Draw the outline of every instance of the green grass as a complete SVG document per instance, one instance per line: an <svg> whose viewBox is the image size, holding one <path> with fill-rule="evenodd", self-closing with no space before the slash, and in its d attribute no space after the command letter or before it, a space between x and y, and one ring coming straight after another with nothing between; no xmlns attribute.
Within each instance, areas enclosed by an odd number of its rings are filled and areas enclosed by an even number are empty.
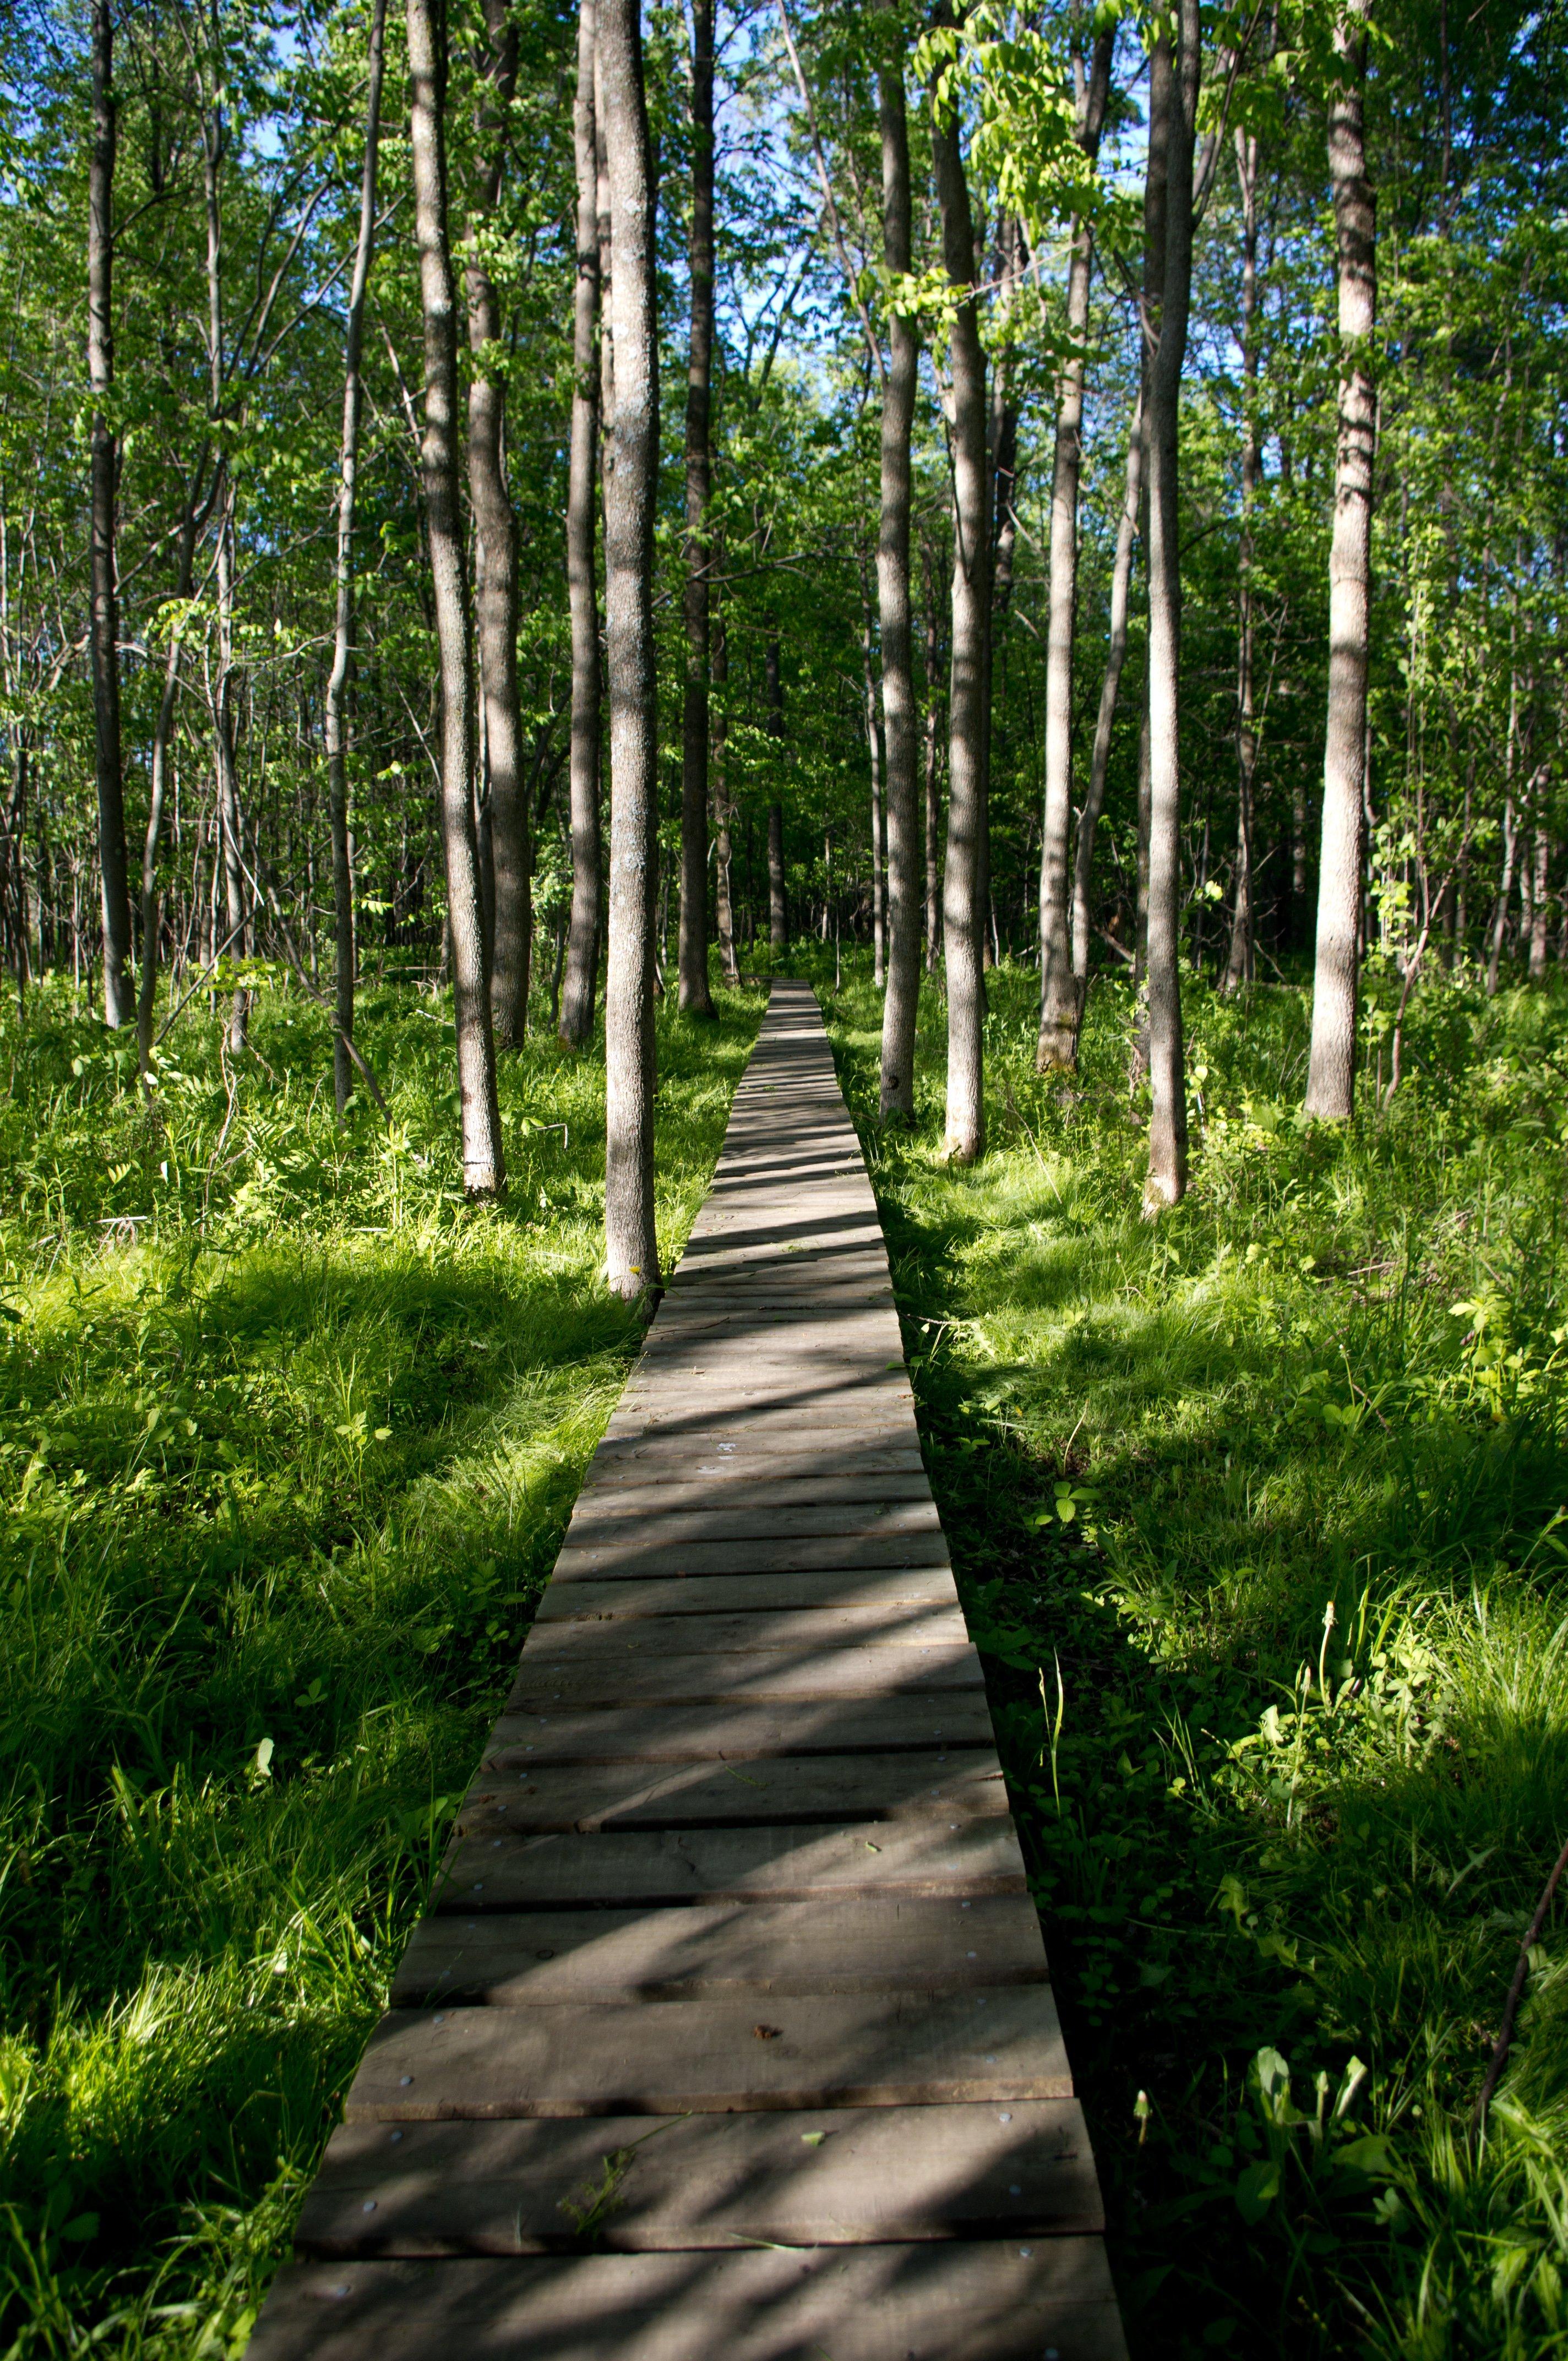
<svg viewBox="0 0 1568 2361"><path fill-rule="evenodd" d="M1113 2258L1136 2353L1534 2356L1568 2352L1568 1960L1558 1911L1532 1971L1515 2052L1484 2144L1466 2126L1526 1924L1568 1827L1568 1493L1562 996L1520 994L1495 1004L1446 983L1412 1012L1402 1093L1343 1136L1298 1119L1310 1012L1305 994L1277 986L1232 1008L1188 979L1195 1148L1190 1196L1154 1226L1138 1217L1145 1134L1126 1086L1130 1001L1117 983L1096 983L1079 1077L1045 1082L1032 1072L1035 978L1005 970L992 979L987 1082L992 1152L970 1173L940 1163L941 1007L924 1008L916 1131L882 1137L875 1119L877 1000L862 978L828 1002L837 1049L883 1204L930 1464L975 1635L992 1652L992 1696L1111 2213Z"/></svg>
<svg viewBox="0 0 1568 2361"><path fill-rule="evenodd" d="M250 1055L225 1069L214 1015L194 1007L173 1034L156 1104L139 1099L131 1059L53 991L0 1019L8 1095L0 1116L0 2355L236 2355L387 1984L640 1329L602 1285L603 1065L536 1041L503 1067L501 1091L512 1194L502 1211L461 1203L451 1021L444 1005L407 988L366 994L359 1037L392 1102L389 1130L364 1105L334 1129L325 1025L286 992L262 997ZM661 1248L668 1263L703 1196L762 1003L726 994L719 1027L661 1020L658 1161Z"/></svg>
<svg viewBox="0 0 1568 2361"><path fill-rule="evenodd" d="M916 1132L883 1137L874 1123L876 997L856 972L828 1007L883 1207L932 1466L992 1694L1111 2211L1113 2256L1138 2353L1538 2356L1568 2352L1568 1949L1550 1921L1486 2141L1467 2122L1523 1930L1568 1824L1568 1557L1561 996L1435 988L1413 1013L1402 1094L1343 1136L1298 1122L1308 1006L1283 985L1231 1008L1189 985L1196 1125L1191 1196L1153 1227L1137 1215L1144 1133L1126 1090L1127 998L1097 984L1078 1079L1033 1076L1033 979L992 978L989 1157L970 1174L940 1163L941 1007L925 1008ZM638 1328L598 1280L603 1069L536 1042L504 1071L511 1199L499 1213L460 1203L449 1020L428 996L369 993L361 1038L393 1097L390 1131L365 1106L334 1129L323 1023L285 993L262 1001L253 1054L226 1078L205 1008L183 1018L153 1108L97 1027L50 993L0 1020L0 2356L237 2355L488 1724ZM746 995L715 1030L661 1023L660 1205L666 1259L702 1196L760 1003Z"/></svg>

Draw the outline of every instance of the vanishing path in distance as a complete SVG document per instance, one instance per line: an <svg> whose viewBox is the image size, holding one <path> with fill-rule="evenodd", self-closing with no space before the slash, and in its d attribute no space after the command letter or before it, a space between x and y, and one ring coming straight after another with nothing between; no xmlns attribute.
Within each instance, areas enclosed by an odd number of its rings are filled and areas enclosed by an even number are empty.
<svg viewBox="0 0 1568 2361"><path fill-rule="evenodd" d="M249 2346L251 2361L1122 2361L1125 2349L1102 2248L1101 2199L996 1753L979 1658L969 1641L921 1455L877 1209L812 992L779 983L735 1104L713 1186L585 1483L520 1670L298 2225L298 2261L280 2274Z"/></svg>

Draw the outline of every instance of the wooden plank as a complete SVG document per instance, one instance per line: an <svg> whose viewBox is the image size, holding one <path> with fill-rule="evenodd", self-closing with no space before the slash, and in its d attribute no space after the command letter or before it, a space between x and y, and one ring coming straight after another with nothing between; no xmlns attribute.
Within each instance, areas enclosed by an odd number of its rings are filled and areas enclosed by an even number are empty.
<svg viewBox="0 0 1568 2361"><path fill-rule="evenodd" d="M795 1900L854 1894L976 1896L1025 1892L1026 1882L1012 1819L942 1819L831 1828L753 1827L519 1836L453 1842L430 1906L471 1916L477 1910L677 1905L693 1900Z"/></svg>
<svg viewBox="0 0 1568 2361"><path fill-rule="evenodd" d="M962 1990L979 1977L989 1986L1048 1980L1036 1913L1025 1895L976 1897L832 1896L802 1903L694 1904L669 1909L569 1909L428 1917L417 1925L391 1987L393 2006L453 2004L511 2006L750 1996Z"/></svg>
<svg viewBox="0 0 1568 2361"><path fill-rule="evenodd" d="M780 1654L704 1653L609 1656L565 1664L532 1648L525 1650L508 1702L509 1711L548 1711L551 1707L620 1707L630 1704L770 1704L899 1696L911 1699L936 1699L957 1690L983 1691L983 1678L978 1655L969 1645L904 1648L842 1646Z"/></svg>
<svg viewBox="0 0 1568 2361"><path fill-rule="evenodd" d="M784 1572L815 1570L896 1568L949 1565L948 1546L939 1528L883 1532L721 1539L663 1539L661 1520L644 1537L563 1546L556 1567L564 1578Z"/></svg>
<svg viewBox="0 0 1568 2361"><path fill-rule="evenodd" d="M922 1468L858 1474L773 1473L768 1463L751 1458L746 1467L736 1469L730 1454L722 1457L695 1453L685 1469L668 1466L635 1483L627 1471L591 1471L579 1495L577 1515L608 1521L651 1518L696 1510L717 1514L734 1507L744 1512L837 1508L878 1510L891 1503L931 1503L930 1486Z"/></svg>
<svg viewBox="0 0 1568 2361"><path fill-rule="evenodd" d="M981 1749L953 1757L929 1751L889 1755L837 1755L749 1764L710 1763L486 1768L477 1774L459 1811L456 1830L476 1844L501 1833L543 1830L588 1832L603 1827L674 1828L749 1823L777 1825L861 1820L875 1823L907 1816L952 1817L977 1812L993 1815L1008 1806L1000 1764Z"/></svg>
<svg viewBox="0 0 1568 2361"><path fill-rule="evenodd" d="M882 1605L817 1606L806 1609L705 1614L699 1617L593 1618L534 1625L523 1661L578 1664L589 1657L642 1656L647 1651L743 1654L834 1650L843 1646L929 1650L935 1646L962 1645L969 1635L956 1598L931 1604L895 1601Z"/></svg>
<svg viewBox="0 0 1568 2361"><path fill-rule="evenodd" d="M993 1746L993 1734L983 1689L926 1697L902 1693L878 1697L852 1697L830 1700L700 1701L691 1705L629 1704L584 1708L536 1703L504 1713L492 1730L483 1760L488 1764L728 1760L739 1763L775 1756L926 1748L938 1740L948 1748Z"/></svg>
<svg viewBox="0 0 1568 2361"><path fill-rule="evenodd" d="M895 1405L890 1411L846 1404L824 1409L788 1399L769 1403L680 1404L667 1396L612 1412L601 1447L621 1444L654 1444L714 1453L727 1441L738 1450L764 1448L773 1443L783 1452L836 1455L841 1462L863 1451L917 1449L919 1440L911 1412Z"/></svg>
<svg viewBox="0 0 1568 2361"><path fill-rule="evenodd" d="M279 2275L247 2350L251 2361L1125 2361L1126 2350L1101 2238L1048 2237L712 2253L600 2254L532 2258L297 2264Z"/></svg>
<svg viewBox="0 0 1568 2361"><path fill-rule="evenodd" d="M627 1409L641 1406L648 1396L678 1392L685 1411L740 1411L755 1405L817 1412L827 1424L855 1411L868 1423L873 1415L884 1419L912 1407L913 1394L902 1363L890 1353L883 1361L844 1360L835 1366L827 1355L814 1355L802 1363L773 1356L764 1377L762 1356L759 1356L752 1375L743 1364L708 1375L687 1370L643 1372L634 1366L622 1399Z"/></svg>
<svg viewBox="0 0 1568 2361"><path fill-rule="evenodd" d="M943 1993L771 1998L762 2018L755 2003L718 1999L610 2007L466 2008L388 2012L374 2031L344 2106L346 2123L729 2112L839 2106L904 2106L1072 2096L1063 2042L1048 1985Z"/></svg>
<svg viewBox="0 0 1568 2361"><path fill-rule="evenodd" d="M674 2117L616 2116L478 2124L345 2125L336 2129L295 2230L297 2250L323 2257L517 2255L566 2248L609 2159L624 2161L596 2242L611 2252L733 2248L738 2241L836 2246L1008 2234L1029 2237L1100 2231L1103 2214L1088 2134L1074 2099L941 2105L922 2111L916 2139L900 2110L878 2108Z"/></svg>
<svg viewBox="0 0 1568 2361"><path fill-rule="evenodd" d="M582 1578L549 1584L540 1601L534 1622L535 1633L555 1623L608 1619L639 1621L670 1616L857 1608L870 1609L905 1604L952 1608L958 1600L950 1569L935 1568L839 1570L664 1577L631 1582Z"/></svg>
<svg viewBox="0 0 1568 2361"><path fill-rule="evenodd" d="M928 1491L926 1498L900 1501L873 1494L859 1501L750 1505L743 1498L720 1496L712 1506L660 1505L649 1530L666 1547L688 1541L794 1539L806 1536L886 1537L893 1534L939 1533L941 1525ZM590 1547L601 1540L617 1546L625 1533L625 1518L605 1514L593 1492L583 1494L569 1528L569 1546Z"/></svg>
<svg viewBox="0 0 1568 2361"><path fill-rule="evenodd" d="M729 1432L713 1438L699 1432L689 1435L657 1433L641 1437L612 1438L599 1444L585 1480L598 1491L692 1480L831 1484L869 1485L894 1477L924 1488L927 1482L920 1448L912 1433L907 1440L886 1443L837 1434L821 1436L778 1434L769 1443Z"/></svg>
<svg viewBox="0 0 1568 2361"><path fill-rule="evenodd" d="M920 1468L925 1465L913 1420L901 1416L869 1427L770 1417L702 1417L698 1414L682 1422L658 1418L628 1431L614 1419L588 1466L594 1485L609 1468L649 1468L654 1475L679 1459L753 1464L753 1471L775 1466L782 1478L800 1478L807 1473L851 1475L878 1468Z"/></svg>

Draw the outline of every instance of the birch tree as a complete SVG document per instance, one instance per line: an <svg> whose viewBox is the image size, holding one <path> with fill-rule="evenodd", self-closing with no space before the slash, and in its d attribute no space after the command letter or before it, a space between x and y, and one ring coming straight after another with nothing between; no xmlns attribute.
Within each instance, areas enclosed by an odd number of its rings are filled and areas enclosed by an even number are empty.
<svg viewBox="0 0 1568 2361"><path fill-rule="evenodd" d="M449 240L444 115L448 60L445 0L406 0L412 163L424 350L424 379L421 470L430 554L441 691L439 745L440 798L456 1039L464 1190L471 1200L503 1194L505 1179L486 961L474 800L474 713L464 540L458 496L457 403L455 296Z"/></svg>

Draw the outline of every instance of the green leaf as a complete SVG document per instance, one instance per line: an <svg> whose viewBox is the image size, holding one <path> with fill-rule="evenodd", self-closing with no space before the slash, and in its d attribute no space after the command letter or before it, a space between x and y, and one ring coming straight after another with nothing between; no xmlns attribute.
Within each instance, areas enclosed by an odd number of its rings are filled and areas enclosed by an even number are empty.
<svg viewBox="0 0 1568 2361"><path fill-rule="evenodd" d="M1234 2192L1236 2204L1245 2221L1250 2225L1257 2224L1279 2191L1279 2172L1277 2165L1269 2160L1261 2160L1246 2167L1238 2177Z"/></svg>

